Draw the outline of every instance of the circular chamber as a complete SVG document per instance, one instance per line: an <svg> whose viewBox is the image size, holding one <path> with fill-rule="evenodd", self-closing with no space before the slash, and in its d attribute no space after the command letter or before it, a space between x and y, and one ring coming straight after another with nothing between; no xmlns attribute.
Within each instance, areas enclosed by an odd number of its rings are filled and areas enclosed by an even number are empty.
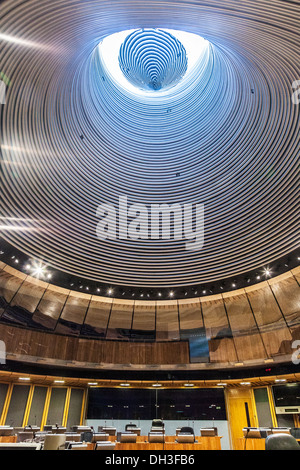
<svg viewBox="0 0 300 470"><path fill-rule="evenodd" d="M299 23L291 12L280 6L270 12L269 2L261 2L259 11L252 8L252 2L230 2L225 16L223 1L199 8L192 2L153 2L148 6L141 2L92 2L80 2L75 8L57 0L55 11L35 0L24 3L4 2L2 13L5 17L2 30L1 68L10 81L2 112L1 237L30 257L41 259L57 270L82 278L115 285L158 287L186 286L217 281L261 267L295 250L299 243L299 108L291 100L292 84L298 77ZM158 238L151 232L151 210L156 205L183 210L189 205L192 209L192 231ZM113 56L118 76L113 75L101 46L109 36L125 31ZM179 35L180 30L205 39L205 44L191 65L192 53ZM186 249L196 232L196 207L203 208L204 232L197 249ZM99 223L106 217L105 207L115 221L115 232L105 239L98 236ZM120 226L120 201L126 204L127 224L125 233ZM176 225L171 211L171 230Z"/></svg>

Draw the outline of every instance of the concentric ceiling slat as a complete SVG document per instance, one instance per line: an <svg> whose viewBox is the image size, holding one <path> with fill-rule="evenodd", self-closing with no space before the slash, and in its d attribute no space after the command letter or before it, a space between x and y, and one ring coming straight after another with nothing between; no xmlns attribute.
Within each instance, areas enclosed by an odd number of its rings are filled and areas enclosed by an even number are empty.
<svg viewBox="0 0 300 470"><path fill-rule="evenodd" d="M212 1L204 5L199 2L153 2L59 1L16 0L2 3L0 69L10 80L6 102L2 109L1 216L20 218L28 230L2 230L1 237L30 256L41 257L57 269L88 279L128 286L183 286L218 280L260 267L296 249L299 244L299 108L291 102L292 84L299 77L299 3L273 1ZM98 47L102 38L119 31L136 29L135 41L142 28L152 31L156 28L181 30L201 35L211 43L193 70L166 93L136 95L119 87L103 65ZM119 196L128 196L128 204L205 204L204 247L198 251L185 250L185 240L99 240L96 234L98 205L105 202L117 207ZM157 60L151 50L151 32L146 54L156 65L156 73L171 82L174 70L170 69L167 54L173 49L164 42ZM128 60L129 68L139 63L132 80L152 73L146 62L136 60L137 44L125 44L120 56ZM185 69L184 60L178 64L180 75ZM9 224L20 225L20 219ZM167 67L162 71L161 62Z"/></svg>

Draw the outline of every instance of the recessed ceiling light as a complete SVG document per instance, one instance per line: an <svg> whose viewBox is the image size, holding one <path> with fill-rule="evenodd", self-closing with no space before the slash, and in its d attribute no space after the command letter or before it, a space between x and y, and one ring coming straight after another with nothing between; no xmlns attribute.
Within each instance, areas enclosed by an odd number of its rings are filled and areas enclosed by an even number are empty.
<svg viewBox="0 0 300 470"><path fill-rule="evenodd" d="M93 386L98 385L97 382L88 382L88 385Z"/></svg>
<svg viewBox="0 0 300 470"><path fill-rule="evenodd" d="M120 383L120 386L123 387L128 387L131 385L128 383Z"/></svg>
<svg viewBox="0 0 300 470"><path fill-rule="evenodd" d="M251 383L249 382L240 382L240 385L251 385Z"/></svg>
<svg viewBox="0 0 300 470"><path fill-rule="evenodd" d="M54 380L54 383L65 383L65 381L63 380Z"/></svg>
<svg viewBox="0 0 300 470"><path fill-rule="evenodd" d="M192 383L185 383L184 386L187 387L194 387L194 384Z"/></svg>
<svg viewBox="0 0 300 470"><path fill-rule="evenodd" d="M161 387L162 385L163 384L155 383L157 384L152 384L153 387Z"/></svg>
<svg viewBox="0 0 300 470"><path fill-rule="evenodd" d="M286 379L275 379L275 382L286 382Z"/></svg>
<svg viewBox="0 0 300 470"><path fill-rule="evenodd" d="M30 378L28 377L19 377L19 380L26 381L30 381Z"/></svg>

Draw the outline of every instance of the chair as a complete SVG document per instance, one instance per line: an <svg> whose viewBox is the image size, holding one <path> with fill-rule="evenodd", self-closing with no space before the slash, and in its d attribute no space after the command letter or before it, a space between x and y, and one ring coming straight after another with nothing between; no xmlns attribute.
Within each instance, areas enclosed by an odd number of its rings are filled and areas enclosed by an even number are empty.
<svg viewBox="0 0 300 470"><path fill-rule="evenodd" d="M300 428L291 428L290 432L292 436L296 439L300 439Z"/></svg>
<svg viewBox="0 0 300 470"><path fill-rule="evenodd" d="M87 443L83 443L81 442L79 443L71 443L69 447L68 446L68 450L90 450L89 445Z"/></svg>
<svg viewBox="0 0 300 470"><path fill-rule="evenodd" d="M62 426L55 425L52 429L52 432L56 434L64 434L66 431L67 430L66 427L62 427Z"/></svg>
<svg viewBox="0 0 300 470"><path fill-rule="evenodd" d="M131 432L135 434L140 435L141 431L141 429L136 426L138 425L134 424L130 423L131 424L126 424L125 427L125 432Z"/></svg>
<svg viewBox="0 0 300 470"><path fill-rule="evenodd" d="M152 421L152 425L150 431L150 432L154 432L165 433L165 426L162 420L160 419L153 419Z"/></svg>
<svg viewBox="0 0 300 470"><path fill-rule="evenodd" d="M151 443L164 443L165 438L164 433L165 432L149 432L148 435L148 442Z"/></svg>
<svg viewBox="0 0 300 470"><path fill-rule="evenodd" d="M67 441L74 442L80 442L80 439L81 435L77 433L69 432L70 433L65 433L66 439Z"/></svg>
<svg viewBox="0 0 300 470"><path fill-rule="evenodd" d="M94 433L93 435L92 442L107 441L109 441L109 434L107 433Z"/></svg>
<svg viewBox="0 0 300 470"><path fill-rule="evenodd" d="M290 434L282 433L283 434L278 433L276 434L272 434L267 437L265 441L265 449L268 450L300 450L300 446L295 438Z"/></svg>
<svg viewBox="0 0 300 470"><path fill-rule="evenodd" d="M43 450L60 450L64 448L65 447L66 437L64 434L46 434L44 442Z"/></svg>
<svg viewBox="0 0 300 470"><path fill-rule="evenodd" d="M136 443L137 438L137 434L134 434L130 432L121 433L120 438L120 442L123 443Z"/></svg>
<svg viewBox="0 0 300 470"><path fill-rule="evenodd" d="M115 442L107 441L101 441L103 442L98 442L96 443L96 447L95 449L96 451L101 450L114 450L116 444Z"/></svg>
<svg viewBox="0 0 300 470"><path fill-rule="evenodd" d="M191 441L195 442L195 438L194 431L192 427L184 426L186 427L182 427L179 433L177 434L178 442L191 442Z"/></svg>
<svg viewBox="0 0 300 470"><path fill-rule="evenodd" d="M93 440L93 434L94 436L93 432L89 431L86 431L81 433L81 440L82 442L86 442L91 443Z"/></svg>
<svg viewBox="0 0 300 470"><path fill-rule="evenodd" d="M115 436L116 434L116 428L107 426L98 426L98 432L107 433L111 436Z"/></svg>
<svg viewBox="0 0 300 470"><path fill-rule="evenodd" d="M283 434L281 433L290 434L290 428L284 427L277 427L275 428L271 428L271 434L277 434L275 433Z"/></svg>
<svg viewBox="0 0 300 470"><path fill-rule="evenodd" d="M83 432L87 432L92 431L92 430L90 426L78 425L74 425L71 427L72 431L72 432L79 433Z"/></svg>
<svg viewBox="0 0 300 470"><path fill-rule="evenodd" d="M34 433L31 431L22 431L17 434L17 439L16 441L17 443L24 442L28 441L26 442L32 441L34 437Z"/></svg>
<svg viewBox="0 0 300 470"><path fill-rule="evenodd" d="M152 422L152 427L158 427L164 429L164 424L162 419L153 419Z"/></svg>
<svg viewBox="0 0 300 470"><path fill-rule="evenodd" d="M52 433L52 425L44 425L43 430L45 432Z"/></svg>
<svg viewBox="0 0 300 470"><path fill-rule="evenodd" d="M3 425L4 426L0 426L0 436L9 436L13 434L13 432L14 428L9 426Z"/></svg>
<svg viewBox="0 0 300 470"><path fill-rule="evenodd" d="M200 435L203 436L217 436L218 434L217 428L213 427L211 428L201 428L200 431Z"/></svg>

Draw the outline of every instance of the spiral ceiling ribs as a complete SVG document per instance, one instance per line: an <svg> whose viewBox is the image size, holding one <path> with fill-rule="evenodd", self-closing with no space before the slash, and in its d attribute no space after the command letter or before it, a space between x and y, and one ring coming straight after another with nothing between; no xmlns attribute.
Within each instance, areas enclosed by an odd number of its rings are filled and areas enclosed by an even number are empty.
<svg viewBox="0 0 300 470"><path fill-rule="evenodd" d="M136 31L130 34L121 46L119 59L120 67L126 78L131 82L137 86L146 89L158 90L175 84L183 76L187 69L187 59L185 50L182 44L173 36L169 33L161 30L148 29L146 30Z"/></svg>
<svg viewBox="0 0 300 470"><path fill-rule="evenodd" d="M6 0L1 4L0 71L10 80L1 114L1 238L30 257L42 259L55 269L81 278L119 286L164 287L188 286L217 281L265 266L299 248L299 106L292 102L293 82L300 79L299 3L286 1L190 1L70 0ZM204 245L198 249L187 249L185 238L158 239L150 236L101 239L97 234L99 206L105 204L118 209L120 196L127 198L128 209L136 203L150 209L155 204L201 205L204 209ZM122 72L137 92L123 88L104 64L99 48L103 38L122 31L132 31L119 46L119 61ZM170 30L192 33L206 39L206 44L192 68L188 69L189 55L184 43L171 34ZM141 221L150 224L144 212ZM193 226L198 222L193 211Z"/></svg>

